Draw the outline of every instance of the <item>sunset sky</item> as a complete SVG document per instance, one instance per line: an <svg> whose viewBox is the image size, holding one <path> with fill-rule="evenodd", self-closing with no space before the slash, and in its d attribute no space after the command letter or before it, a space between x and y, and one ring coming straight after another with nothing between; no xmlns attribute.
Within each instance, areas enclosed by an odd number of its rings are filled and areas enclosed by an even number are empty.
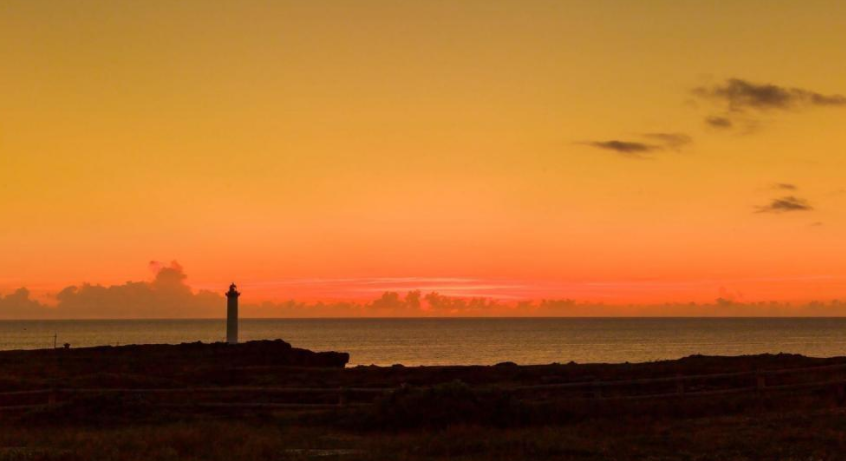
<svg viewBox="0 0 846 461"><path fill-rule="evenodd" d="M744 301L808 301L846 297L846 1L729 1L320 1L79 1L3 0L0 13L0 296L26 286L37 298L48 300L65 287L85 283L110 285L152 280L160 262L179 261L192 288L223 292L233 279L251 301L374 299L386 291L420 290L462 297L487 297L510 301L561 298L616 304L711 302L719 297Z"/></svg>

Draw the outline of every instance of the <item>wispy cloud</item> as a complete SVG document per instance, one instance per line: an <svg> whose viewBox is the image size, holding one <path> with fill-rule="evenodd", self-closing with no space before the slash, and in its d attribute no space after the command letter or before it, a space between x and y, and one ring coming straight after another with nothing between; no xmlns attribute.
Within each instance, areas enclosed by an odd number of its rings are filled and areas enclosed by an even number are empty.
<svg viewBox="0 0 846 461"><path fill-rule="evenodd" d="M615 152L628 157L642 158L644 154L656 151L661 149L660 146L648 144L640 142L615 140L610 140L606 141L591 141L586 144L596 148Z"/></svg>
<svg viewBox="0 0 846 461"><path fill-rule="evenodd" d="M683 133L647 133L642 136L653 140L661 144L660 147L678 150L692 142L692 138L690 136Z"/></svg>
<svg viewBox="0 0 846 461"><path fill-rule="evenodd" d="M738 78L731 78L717 84L698 87L691 91L695 97L715 103L719 109L719 114L712 114L706 117L704 121L711 128L723 130L732 130L740 125L746 133L754 132L760 123L758 119L763 113L796 111L817 107L846 107L846 96L838 94L825 94L802 88L788 87L767 83L757 83Z"/></svg>
<svg viewBox="0 0 846 461"><path fill-rule="evenodd" d="M755 311L753 305L741 305L737 295L742 287L759 290L770 286L797 285L818 288L825 285L832 292L841 292L846 280L842 276L827 274L810 274L803 276L779 277L676 279L645 278L606 280L521 280L438 277L392 277L282 280L287 297L293 284L316 284L321 281L333 290L347 290L346 283L355 282L351 289L365 294L364 298L304 300L293 296L285 301L261 301L255 298L257 288L263 284L249 283L239 286L249 299L242 298L243 317L318 317L507 316L686 315L715 315L714 307L720 307L719 315L774 315L772 303L764 310ZM177 263L151 265L156 274L154 280L106 286L87 284L62 290L57 296L55 306L33 299L25 287L0 297L0 319L16 318L33 319L60 318L218 318L225 315L224 282L213 291L204 290L196 291L187 285L185 272ZM817 310L804 310L785 304L783 314L833 315L846 313L846 303L836 303ZM710 289L721 286L717 303L690 304L691 297L710 300ZM739 306L734 313L726 310L729 304Z"/></svg>
<svg viewBox="0 0 846 461"><path fill-rule="evenodd" d="M772 84L760 84L737 78L731 78L720 84L704 87L700 87L693 90L694 95L713 100L726 105L727 109L734 112L752 109L761 111L774 110L790 110L818 106L846 106L846 96L837 94L827 95L805 89L790 87L784 87Z"/></svg>
<svg viewBox="0 0 846 461"><path fill-rule="evenodd" d="M798 186L794 184L790 183L777 183L773 185L773 189L782 190L788 190L793 191L798 190Z"/></svg>
<svg viewBox="0 0 846 461"><path fill-rule="evenodd" d="M793 196L787 196L779 198L773 199L769 204L757 207L757 213L779 213L801 211L810 211L814 209L808 202L807 200Z"/></svg>
<svg viewBox="0 0 846 461"><path fill-rule="evenodd" d="M670 150L677 151L686 145L692 143L692 138L684 133L659 133L647 133L640 135L645 141L621 140L616 139L599 141L590 141L583 144L599 149L613 152L625 157L642 159L647 158L649 154L661 151Z"/></svg>
<svg viewBox="0 0 846 461"><path fill-rule="evenodd" d="M733 128L734 122L730 119L726 117L716 116L710 116L705 118L705 123L710 127L718 129L729 129Z"/></svg>

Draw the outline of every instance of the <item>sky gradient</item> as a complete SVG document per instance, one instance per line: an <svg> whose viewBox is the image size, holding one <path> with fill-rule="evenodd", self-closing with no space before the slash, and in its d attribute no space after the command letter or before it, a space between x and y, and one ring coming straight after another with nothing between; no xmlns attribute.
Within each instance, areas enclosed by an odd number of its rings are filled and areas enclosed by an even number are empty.
<svg viewBox="0 0 846 461"><path fill-rule="evenodd" d="M460 297L486 297L508 302L548 299L627 305L735 300L793 302L846 298L846 22L846 4L838 1L426 1L238 1L59 2L11 0L0 4L0 296L26 286L35 298L51 304L62 288L86 282L107 285L153 280L160 267L149 261L179 261L193 290L224 291L233 279L254 302L371 300L388 291L422 290Z"/></svg>

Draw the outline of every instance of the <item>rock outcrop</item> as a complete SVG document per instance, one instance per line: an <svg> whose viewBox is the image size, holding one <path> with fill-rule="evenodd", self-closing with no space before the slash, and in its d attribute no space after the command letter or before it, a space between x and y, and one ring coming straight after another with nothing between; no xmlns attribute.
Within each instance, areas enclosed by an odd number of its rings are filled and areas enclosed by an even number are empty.
<svg viewBox="0 0 846 461"><path fill-rule="evenodd" d="M290 343L280 340L252 341L234 345L223 343L184 343L175 345L161 344L92 347L80 348L0 351L0 367L35 362L48 362L52 365L78 369L117 370L124 372L146 373L150 372L192 368L235 368L265 366L315 367L326 368L344 368L349 360L349 354L338 352L317 352L292 347Z"/></svg>

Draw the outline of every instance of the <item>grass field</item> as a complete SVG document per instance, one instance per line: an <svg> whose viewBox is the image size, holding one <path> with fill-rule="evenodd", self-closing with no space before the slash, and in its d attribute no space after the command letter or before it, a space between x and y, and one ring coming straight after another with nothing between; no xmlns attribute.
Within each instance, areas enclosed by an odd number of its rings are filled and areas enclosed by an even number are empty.
<svg viewBox="0 0 846 461"><path fill-rule="evenodd" d="M690 419L654 420L647 417L615 420L585 421L568 425L515 428L497 428L480 425L459 425L438 429L381 432L361 431L293 424L284 418L198 420L112 427L73 426L4 426L0 438L0 460L54 459L59 460L267 460L330 459L363 460L419 460L430 459L497 460L531 459L538 460L571 459L596 460L693 460L708 459L731 460L838 460L846 453L846 415L840 409L809 412L779 412Z"/></svg>
<svg viewBox="0 0 846 461"><path fill-rule="evenodd" d="M588 460L841 460L846 452L846 417L843 394L846 366L845 358L815 359L790 354L737 357L697 357L640 364L557 364L540 366L396 367L336 367L289 365L285 356L274 359L256 353L253 358L222 360L205 350L192 359L189 355L155 364L140 348L128 355L127 350L82 351L73 356L54 351L32 354L0 353L0 460L290 460L307 459L384 460L450 459L455 460L577 459ZM59 391L47 402L46 395L29 391L48 388ZM823 386L795 388L797 384L821 381ZM309 391L287 392L293 388L331 391L327 394ZM317 403L321 405L290 408L281 405ZM759 380L767 381L764 389L755 387ZM352 393L355 388L375 392ZM802 368L801 373L782 373ZM734 388L744 392L723 393Z"/></svg>

